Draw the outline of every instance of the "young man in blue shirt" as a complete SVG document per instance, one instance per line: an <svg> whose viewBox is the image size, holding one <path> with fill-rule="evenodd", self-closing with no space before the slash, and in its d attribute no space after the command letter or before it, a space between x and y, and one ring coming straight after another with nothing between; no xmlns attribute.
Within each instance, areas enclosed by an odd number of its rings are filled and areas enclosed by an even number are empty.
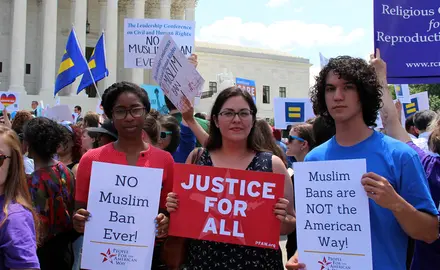
<svg viewBox="0 0 440 270"><path fill-rule="evenodd" d="M408 237L430 243L436 240L438 236L438 229L437 210L431 198L424 170L416 152L407 145L375 131L369 127L376 125L377 114L381 106L382 86L373 67L368 65L365 60L344 56L333 58L321 71L311 92L311 99L315 113L319 115L336 128L336 135L330 140L314 149L306 156L305 161L341 160L346 159L366 159L367 165L367 173L360 179L369 198L373 262L373 270L406 270L406 260ZM288 262L287 269L301 269L306 266L298 261L297 254Z"/></svg>

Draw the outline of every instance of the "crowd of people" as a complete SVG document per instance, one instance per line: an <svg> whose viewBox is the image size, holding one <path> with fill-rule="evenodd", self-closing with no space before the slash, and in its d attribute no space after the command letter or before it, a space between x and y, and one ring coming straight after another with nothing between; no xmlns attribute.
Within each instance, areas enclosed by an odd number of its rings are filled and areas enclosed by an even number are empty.
<svg viewBox="0 0 440 270"><path fill-rule="evenodd" d="M386 65L377 50L368 63L361 59L344 56L331 59L318 75L310 93L316 117L289 127L287 138L282 138L282 131L273 128L265 120L257 118L258 109L249 93L233 86L218 93L209 115L196 114L189 101L185 110L180 111L166 98L169 114L163 115L152 109L147 93L137 85L129 82L118 82L106 89L102 96L103 116L91 111L82 116L80 105L74 108L79 116L77 122L56 122L48 118L35 116L37 103L33 105L32 111L19 111L10 118L4 110L4 122L0 127L0 246L0 269L81 270L81 254L85 224L94 215L87 210L92 165L94 161L125 165L163 169L163 176L159 207L156 219L156 238L152 265L152 269L301 269L306 267L298 256L294 191L295 174L291 164L295 162L353 159L367 159L367 173L360 180L369 198L373 263L373 270L437 269L440 261L439 221L437 208L440 204L440 117L433 111L418 112L406 120L403 127L400 114L402 103L393 103L386 79ZM280 235L288 235L286 249L289 262L283 266L282 249L269 249L202 240L177 238L168 235L168 227L172 220L170 213L179 210L179 197L173 190L174 162L282 174L284 178L284 195L274 206L273 217L280 220ZM379 111L384 125L383 130L375 130L375 124ZM197 58L194 54L189 61L197 66ZM259 226L264 231L264 219Z"/></svg>

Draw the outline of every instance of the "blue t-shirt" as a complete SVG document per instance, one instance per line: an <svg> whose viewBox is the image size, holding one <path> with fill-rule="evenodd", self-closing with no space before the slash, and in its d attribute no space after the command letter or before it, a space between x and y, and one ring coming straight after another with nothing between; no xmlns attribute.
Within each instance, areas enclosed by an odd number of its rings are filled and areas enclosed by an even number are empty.
<svg viewBox="0 0 440 270"><path fill-rule="evenodd" d="M374 131L370 137L363 141L353 146L348 147L340 146L334 137L325 143L315 148L306 156L305 161L341 160L346 159L366 159L367 167L367 172L373 172L387 179L395 189L398 194L417 209L435 215L439 214L431 198L425 173L417 153L406 144L396 140L381 133ZM369 201L372 245L373 267L374 270L406 270L406 261L408 237L401 227L391 211L381 207L370 199Z"/></svg>

